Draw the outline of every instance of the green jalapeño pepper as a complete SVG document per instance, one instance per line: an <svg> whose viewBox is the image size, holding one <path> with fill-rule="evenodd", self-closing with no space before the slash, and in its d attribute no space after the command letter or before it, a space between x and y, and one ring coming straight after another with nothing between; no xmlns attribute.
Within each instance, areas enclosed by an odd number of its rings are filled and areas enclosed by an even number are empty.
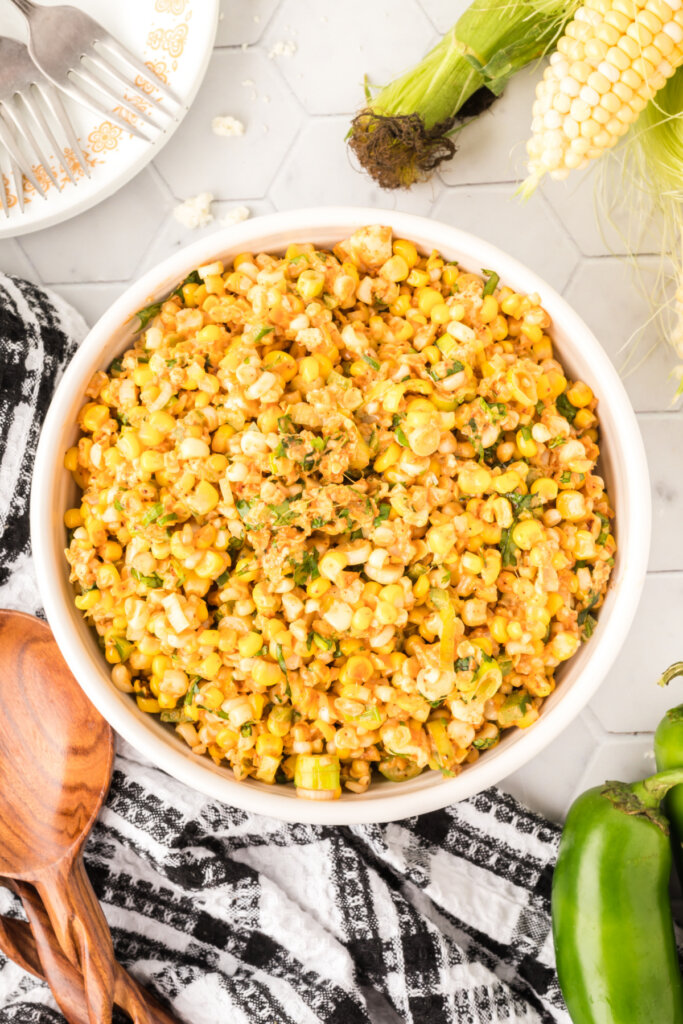
<svg viewBox="0 0 683 1024"><path fill-rule="evenodd" d="M552 921L559 982L573 1024L683 1024L683 995L668 894L671 859L667 820L659 810L659 803L672 786L683 783L683 768L631 784L608 782L581 795L571 806L561 840L552 888Z"/></svg>
<svg viewBox="0 0 683 1024"><path fill-rule="evenodd" d="M657 770L661 771L683 767L683 704L669 710L659 724L655 733L654 746ZM683 885L683 786L676 786L667 794L664 804L670 823L674 861L679 878ZM678 662L669 667L659 681L660 685L666 685L674 678L683 674L683 662Z"/></svg>

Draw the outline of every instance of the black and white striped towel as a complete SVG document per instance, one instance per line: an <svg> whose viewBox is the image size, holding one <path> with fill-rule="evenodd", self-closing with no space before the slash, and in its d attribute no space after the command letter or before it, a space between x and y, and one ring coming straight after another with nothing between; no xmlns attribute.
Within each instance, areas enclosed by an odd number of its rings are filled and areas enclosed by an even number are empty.
<svg viewBox="0 0 683 1024"><path fill-rule="evenodd" d="M385 825L332 828L284 824L210 801L155 768L120 741L111 793L85 851L88 870L111 927L118 958L189 1024L374 1024L398 1020L407 1024L570 1024L556 983L550 934L549 889L560 830L495 789L442 811ZM55 383L84 332L82 321L60 300L27 283L0 275L0 606L40 610L30 559L27 515L32 462L39 427ZM64 1024L48 990L0 955L0 1024ZM15 898L0 888L0 912L19 914Z"/></svg>

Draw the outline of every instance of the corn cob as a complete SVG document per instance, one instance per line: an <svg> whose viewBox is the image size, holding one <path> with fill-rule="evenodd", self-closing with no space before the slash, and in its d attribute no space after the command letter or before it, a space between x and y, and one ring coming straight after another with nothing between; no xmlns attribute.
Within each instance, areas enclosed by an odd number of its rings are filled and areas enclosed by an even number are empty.
<svg viewBox="0 0 683 1024"><path fill-rule="evenodd" d="M683 0L587 0L567 27L537 89L533 110L532 137L527 144L529 175L521 190L528 195L546 173L555 178L565 178L573 168L581 168L613 146L629 128L649 101L683 61Z"/></svg>

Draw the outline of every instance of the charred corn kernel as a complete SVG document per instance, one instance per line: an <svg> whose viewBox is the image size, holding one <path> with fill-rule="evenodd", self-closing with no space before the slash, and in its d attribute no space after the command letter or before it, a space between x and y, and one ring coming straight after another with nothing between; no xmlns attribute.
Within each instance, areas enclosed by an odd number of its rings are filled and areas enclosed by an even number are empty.
<svg viewBox="0 0 683 1024"><path fill-rule="evenodd" d="M378 456L373 465L376 472L382 473L387 469L396 464L400 458L402 449L396 442L392 442L384 452Z"/></svg>
<svg viewBox="0 0 683 1024"><path fill-rule="evenodd" d="M537 496L544 501L554 501L558 494L558 484L553 479L546 477L541 477L533 482L530 489L531 494Z"/></svg>
<svg viewBox="0 0 683 1024"><path fill-rule="evenodd" d="M544 531L542 526L536 519L529 519L516 523L512 530L512 540L517 546L523 550L530 550L533 546L541 541L544 535Z"/></svg>
<svg viewBox="0 0 683 1024"><path fill-rule="evenodd" d="M424 316L429 317L434 307L439 304L443 304L443 299L441 293L435 289L430 287L423 287L417 292L418 305L418 309Z"/></svg>
<svg viewBox="0 0 683 1024"><path fill-rule="evenodd" d="M241 656L247 658L253 657L260 651L263 646L263 635L257 632L251 631L239 638L238 645L238 649Z"/></svg>
<svg viewBox="0 0 683 1024"><path fill-rule="evenodd" d="M354 655L349 658L342 668L340 675L340 682L343 684L361 684L369 681L374 674L374 667L370 658L364 655Z"/></svg>
<svg viewBox="0 0 683 1024"><path fill-rule="evenodd" d="M67 529L75 529L78 527L83 525L83 518L80 509L73 508L68 510L64 515L64 523Z"/></svg>
<svg viewBox="0 0 683 1024"><path fill-rule="evenodd" d="M109 408L105 405L93 403L89 403L81 409L80 422L84 429L91 432L95 432L99 430L109 418Z"/></svg>
<svg viewBox="0 0 683 1024"><path fill-rule="evenodd" d="M283 738L271 733L269 734L262 734L257 737L256 744L256 751L259 756L281 757L283 749Z"/></svg>
<svg viewBox="0 0 683 1024"><path fill-rule="evenodd" d="M573 522L577 522L584 518L587 512L586 507L585 500L582 494L574 490L564 490L558 496L556 502L556 507L562 518Z"/></svg>
<svg viewBox="0 0 683 1024"><path fill-rule="evenodd" d="M229 424L223 424L214 433L211 446L213 451L222 454L227 451L229 440L235 433L235 429Z"/></svg>
<svg viewBox="0 0 683 1024"><path fill-rule="evenodd" d="M393 244L393 252L397 255L403 258L410 268L414 267L418 262L419 258L417 250L413 243L404 239L396 239Z"/></svg>
<svg viewBox="0 0 683 1024"><path fill-rule="evenodd" d="M158 700L155 698L150 698L141 696L137 696L136 699L138 707L142 712L153 714L157 714L162 710Z"/></svg>
<svg viewBox="0 0 683 1024"><path fill-rule="evenodd" d="M307 594L310 598L315 599L322 597L330 588L332 584L329 578L321 577L317 579L309 581L306 587Z"/></svg>

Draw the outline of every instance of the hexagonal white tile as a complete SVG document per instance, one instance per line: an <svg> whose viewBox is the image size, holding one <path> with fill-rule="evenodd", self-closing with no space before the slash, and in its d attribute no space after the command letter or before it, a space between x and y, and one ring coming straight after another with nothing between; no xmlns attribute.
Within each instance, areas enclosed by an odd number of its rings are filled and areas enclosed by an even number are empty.
<svg viewBox="0 0 683 1024"><path fill-rule="evenodd" d="M188 245L223 228L223 219L238 205L234 202L222 201L215 201L212 205L213 220L203 228L189 229L185 227L170 212L145 255L139 273L147 271L184 246ZM270 200L256 199L258 200L245 200L239 204L248 207L251 218L274 211Z"/></svg>
<svg viewBox="0 0 683 1024"><path fill-rule="evenodd" d="M607 736L602 740L593 757L585 768L572 795L572 799L589 788L600 785L609 780L632 782L648 776L656 771L651 735L639 735L635 736Z"/></svg>
<svg viewBox="0 0 683 1024"><path fill-rule="evenodd" d="M414 0L402 0L400 13L394 0L343 0L284 0L264 37L264 46L270 50L280 42L292 42L296 47L295 54L275 58L279 70L308 112L314 114L350 113L363 105L363 82L366 74L373 85L386 83L420 60L437 38L432 25ZM381 45L373 45L373 40L381 40Z"/></svg>
<svg viewBox="0 0 683 1024"><path fill-rule="evenodd" d="M565 291L566 298L592 329L619 371L636 411L664 411L670 409L675 401L676 381L672 379L671 373L680 360L660 336L660 324L650 321L653 300L662 264L658 256L639 258L637 274L629 261L614 257L586 259L581 262ZM632 338L634 331L644 325L648 325L637 338ZM606 297L619 295L619 302L612 302Z"/></svg>
<svg viewBox="0 0 683 1024"><path fill-rule="evenodd" d="M221 0L221 11L216 40L216 46L234 46L255 43L260 39L277 6L278 0L242 0L236 3L232 0Z"/></svg>
<svg viewBox="0 0 683 1024"><path fill-rule="evenodd" d="M659 721L667 709L683 702L683 679L673 681L666 689L656 685L658 677L674 661L683 660L683 639L679 625L673 611L683 606L683 573L673 572L648 575L634 625L619 656L606 680L591 703L592 709L606 731L616 733L654 731Z"/></svg>
<svg viewBox="0 0 683 1024"><path fill-rule="evenodd" d="M32 265L16 239L3 239L0 243L0 269L3 273L35 281L36 271Z"/></svg>
<svg viewBox="0 0 683 1024"><path fill-rule="evenodd" d="M93 326L98 319L123 292L127 286L126 282L100 284L92 283L86 289L80 284L62 284L57 287L56 291L82 315L89 326Z"/></svg>
<svg viewBox="0 0 683 1024"><path fill-rule="evenodd" d="M683 447L683 417L678 413L639 416L640 426L645 444L651 479L653 503L653 526L649 565L650 571L660 572L683 569L683 531L680 526L683 521L683 483L680 470L680 454Z"/></svg>
<svg viewBox="0 0 683 1024"><path fill-rule="evenodd" d="M278 209L287 209L299 206L349 204L389 209L400 208L427 215L433 203L435 186L428 184L409 190L384 191L378 187L366 173L359 169L346 144L345 137L348 126L348 118L342 116L329 118L315 118L306 124L288 154L271 187L270 195Z"/></svg>
<svg viewBox="0 0 683 1024"><path fill-rule="evenodd" d="M595 750L599 740L590 717L584 712L554 741L552 745L522 768L515 772L500 783L501 788L510 793L522 802L555 821L560 821L566 812L569 801L578 784L587 762Z"/></svg>
<svg viewBox="0 0 683 1024"><path fill-rule="evenodd" d="M265 194L274 175L298 131L302 112L281 81L272 63L259 51L248 52L223 50L214 52L205 80L195 101L192 117L186 118L174 136L154 162L178 199L208 190L218 199L235 199L247 196L261 197ZM231 137L216 136L212 131L211 120L218 115L232 115L245 125L244 135Z"/></svg>
<svg viewBox="0 0 683 1024"><path fill-rule="evenodd" d="M663 235L660 219L654 215L651 204L644 195L639 205L637 189L626 187L620 173L618 159L611 154L582 171L575 171L564 181L545 180L540 189L560 218L584 255L593 256L629 253L657 253L661 252Z"/></svg>
<svg viewBox="0 0 683 1024"><path fill-rule="evenodd" d="M62 224L22 237L21 246L37 270L44 283L63 282L127 280L134 273L145 249L164 217L168 199L160 187L153 170L147 168L131 182L114 195L88 211Z"/></svg>
<svg viewBox="0 0 683 1024"><path fill-rule="evenodd" d="M524 177L526 152L525 145L530 132L531 108L536 86L541 70L536 66L517 74L507 86L503 94L488 111L462 129L456 138L459 149L450 161L441 165L439 175L447 185L458 185L516 181Z"/></svg>
<svg viewBox="0 0 683 1024"><path fill-rule="evenodd" d="M539 195L532 217L528 206L515 196L512 186L488 186L460 187L448 190L440 196L433 209L433 217L484 238L521 260L557 289L562 290L579 259L578 252Z"/></svg>

